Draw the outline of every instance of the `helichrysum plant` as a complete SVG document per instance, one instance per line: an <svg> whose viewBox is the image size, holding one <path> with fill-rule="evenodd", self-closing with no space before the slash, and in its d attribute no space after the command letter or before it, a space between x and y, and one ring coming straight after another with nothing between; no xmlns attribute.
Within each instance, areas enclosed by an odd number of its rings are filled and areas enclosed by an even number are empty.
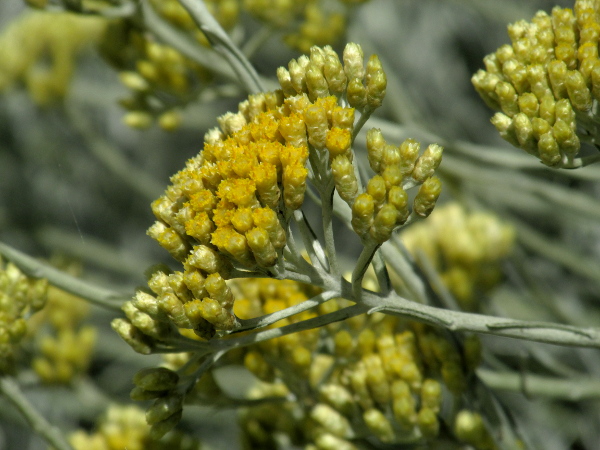
<svg viewBox="0 0 600 450"><path fill-rule="evenodd" d="M147 1L27 0L31 8L0 34L0 92L17 96L22 85L34 102L62 115L76 131L68 139L83 141L99 164L128 188L112 202L112 181L102 184L102 195L87 200L123 228L105 234L142 255L134 263L85 234L77 219L78 205L65 200L78 231L75 237L41 224L35 238L58 254L65 251L118 274L110 290L80 273L53 267L0 242L0 394L24 420L53 448L86 450L231 448L234 440L241 449L307 449L462 448L484 450L584 447L600 438L596 429L577 435L587 414L577 415L577 426L557 425L575 413L560 402L598 398L593 359L578 351L561 352L557 346L600 348L600 325L595 304L600 268L594 258L582 255L581 235L597 243L598 203L593 199L596 160L597 110L600 93L600 2L577 0L573 10L559 7L508 25L510 42L487 56L471 80L478 94L496 112L491 121L502 138L540 161L486 144L470 144L420 122L427 93L412 103L393 54L370 51L379 46L360 30L362 12L384 23L384 1L247 1L153 0ZM137 139L149 139L137 164L84 118L91 104L108 100L125 108L124 149ZM79 87L74 72L84 43L96 48L119 89L104 96ZM126 226L125 212L141 196L154 217L145 235ZM165 157L165 143L191 134L194 150L180 166L174 151ZM29 392L32 386L49 396L60 393L56 415ZM525 407L523 395L501 395L505 390L550 398L547 404ZM163 184L141 169L160 165L173 169ZM37 157L62 171L63 157L54 155L49 151ZM147 278L135 288L118 284L142 271ZM26 141L35 133L13 133L7 143ZM13 167L15 158L0 147L0 160ZM10 210L0 205L0 224L11 220ZM87 165L86 181L105 178ZM550 428L556 435L549 447L543 438ZM160 253L137 242L149 242L167 252ZM156 122L170 137L149 128ZM99 67L100 57L81 66Z"/></svg>

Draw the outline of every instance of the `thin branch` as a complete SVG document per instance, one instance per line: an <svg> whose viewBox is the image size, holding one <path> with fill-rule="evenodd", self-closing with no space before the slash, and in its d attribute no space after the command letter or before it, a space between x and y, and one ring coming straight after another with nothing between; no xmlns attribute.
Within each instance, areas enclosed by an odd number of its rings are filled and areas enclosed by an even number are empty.
<svg viewBox="0 0 600 450"><path fill-rule="evenodd" d="M234 338L218 340L209 342L215 350L220 349L227 349L238 348L269 340L275 338L298 332L321 327L335 322L342 321L355 316L369 312L367 307L356 304L351 306L323 315L281 327L257 332Z"/></svg>
<svg viewBox="0 0 600 450"><path fill-rule="evenodd" d="M362 291L362 281L367 270L379 246L373 242L367 242L363 248L353 271L351 280L353 292L353 296L357 301L360 299Z"/></svg>
<svg viewBox="0 0 600 450"><path fill-rule="evenodd" d="M328 264L327 257L321 245L302 210L296 210L293 214L294 219L299 229L306 250L313 264L318 263L324 270L328 270Z"/></svg>
<svg viewBox="0 0 600 450"><path fill-rule="evenodd" d="M72 276L39 261L5 244L0 243L0 253L15 264L25 273L29 276L36 278L43 278L47 279L49 283L57 287L73 294L101 307L117 311L121 311L121 305L131 298L127 295L96 286L83 280Z"/></svg>
<svg viewBox="0 0 600 450"><path fill-rule="evenodd" d="M238 332L254 329L263 328L277 322L278 321L303 312L328 301L338 296L337 292L326 291L312 298L295 305L276 312L251 319L244 320L239 318L241 328L235 330L236 334Z"/></svg>
<svg viewBox="0 0 600 450"><path fill-rule="evenodd" d="M169 45L184 55L204 67L210 68L211 72L224 79L239 82L237 75L227 63L213 50L200 45L189 36L161 18L147 1L140 1L140 3L146 28L163 42Z"/></svg>
<svg viewBox="0 0 600 450"><path fill-rule="evenodd" d="M57 450L73 450L64 436L59 429L51 424L41 415L36 407L32 405L22 392L13 378L3 375L0 379L0 392L22 415L34 431L42 437L49 445Z"/></svg>
<svg viewBox="0 0 600 450"><path fill-rule="evenodd" d="M187 10L194 21L205 35L213 48L225 58L236 74L244 87L248 93L253 94L265 91L258 75L252 65L219 24L210 13L202 0L179 0L182 6Z"/></svg>
<svg viewBox="0 0 600 450"><path fill-rule="evenodd" d="M334 186L332 182L331 185L326 190L322 197L325 201L322 202L322 222L327 258L330 264L332 274L339 275L340 271L336 251L332 219L333 211L333 206Z"/></svg>
<svg viewBox="0 0 600 450"><path fill-rule="evenodd" d="M579 376L567 378L559 378L516 372L500 372L484 369L478 369L477 374L487 386L493 389L509 391L520 391L527 396L537 397L545 397L563 400L577 401L600 398L600 381L596 378Z"/></svg>
<svg viewBox="0 0 600 450"><path fill-rule="evenodd" d="M581 327L545 322L517 320L442 309L412 302L399 296L392 292L386 299L368 291L364 291L362 295L361 304L372 306L369 312L381 312L398 315L445 328L454 331L467 331L482 334L487 334L565 346L600 348L600 328ZM346 289L350 289L349 285Z"/></svg>

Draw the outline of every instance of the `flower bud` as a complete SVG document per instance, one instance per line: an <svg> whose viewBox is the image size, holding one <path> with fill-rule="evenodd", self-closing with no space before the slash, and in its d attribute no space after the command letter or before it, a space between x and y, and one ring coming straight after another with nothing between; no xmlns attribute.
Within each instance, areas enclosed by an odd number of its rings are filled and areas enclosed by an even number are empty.
<svg viewBox="0 0 600 450"><path fill-rule="evenodd" d="M439 165L442 159L443 147L436 144L430 144L416 162L412 175L413 179L419 182L424 182L426 179L431 177Z"/></svg>
<svg viewBox="0 0 600 450"><path fill-rule="evenodd" d="M287 69L283 67L279 67L277 70L277 77L284 94L286 97L296 95L297 93L292 82L291 78L290 73Z"/></svg>
<svg viewBox="0 0 600 450"><path fill-rule="evenodd" d="M384 414L379 410L375 408L371 408L363 413L363 419L365 423L374 436L384 443L392 443L395 439L395 434L391 424Z"/></svg>
<svg viewBox="0 0 600 450"><path fill-rule="evenodd" d="M329 96L328 84L323 73L321 68L311 63L308 67L306 71L306 83L308 91L309 99L314 102L316 99Z"/></svg>
<svg viewBox="0 0 600 450"><path fill-rule="evenodd" d="M318 423L335 436L343 438L348 438L352 437L353 433L351 426L347 419L334 409L328 405L321 403L316 404L310 412L310 417L316 422Z"/></svg>
<svg viewBox="0 0 600 450"><path fill-rule="evenodd" d="M374 172L378 173L380 172L383 155L384 148L386 144L385 140L382 134L380 129L371 128L367 131L366 142L368 154L368 160L371 168Z"/></svg>
<svg viewBox="0 0 600 450"><path fill-rule="evenodd" d="M139 371L134 376L133 381L136 386L148 391L163 391L170 390L176 387L179 381L179 375L175 372L169 369L162 367L153 367L151 368L146 368Z"/></svg>
<svg viewBox="0 0 600 450"><path fill-rule="evenodd" d="M304 113L304 120L308 133L308 141L317 149L324 149L328 130L328 124L327 115L325 109L317 105L313 105L306 109Z"/></svg>
<svg viewBox="0 0 600 450"><path fill-rule="evenodd" d="M375 207L375 203L371 195L365 193L358 195L352 207L352 218L351 222L354 230L360 237L365 237L369 230L373 222L373 218Z"/></svg>
<svg viewBox="0 0 600 450"><path fill-rule="evenodd" d="M367 105L367 91L365 86L360 78L350 78L348 84L346 93L348 102L352 107L361 110Z"/></svg>
<svg viewBox="0 0 600 450"><path fill-rule="evenodd" d="M277 258L277 253L270 240L268 232L262 228L255 227L246 233L246 237L248 244L252 251L257 263L262 267L269 267L275 265Z"/></svg>
<svg viewBox="0 0 600 450"><path fill-rule="evenodd" d="M288 209L293 210L299 209L304 200L304 194L306 190L306 179L309 171L304 167L300 165L289 165L284 168L282 184L284 189L283 194L285 205Z"/></svg>
<svg viewBox="0 0 600 450"><path fill-rule="evenodd" d="M355 173L354 167L347 155L340 155L333 159L331 166L336 189L341 198L348 204L352 204L357 196L358 188L357 179Z"/></svg>
<svg viewBox="0 0 600 450"><path fill-rule="evenodd" d="M125 319L118 318L111 321L111 326L116 333L129 345L131 346L134 351L141 354L148 355L152 353L153 346L153 342L151 338L145 335L139 330L133 326L131 322Z"/></svg>
<svg viewBox="0 0 600 450"><path fill-rule="evenodd" d="M428 438L432 438L438 435L439 431L439 421L435 412L431 409L427 407L422 407L417 416L417 424L421 432L424 436Z"/></svg>
<svg viewBox="0 0 600 450"><path fill-rule="evenodd" d="M502 111L507 115L511 117L519 112L519 106L517 102L518 96L514 88L511 83L505 82L501 82L496 85L495 91L501 106Z"/></svg>
<svg viewBox="0 0 600 450"><path fill-rule="evenodd" d="M323 68L324 75L326 79L330 93L339 97L345 92L347 84L347 78L339 58L335 52L326 56Z"/></svg>
<svg viewBox="0 0 600 450"><path fill-rule="evenodd" d="M429 178L421 185L413 203L413 209L414 213L424 218L428 216L432 211L441 192L441 181L436 177Z"/></svg>
<svg viewBox="0 0 600 450"><path fill-rule="evenodd" d="M377 55L371 55L366 67L366 73L367 105L371 111L379 107L382 103L385 96L387 84L387 78L380 61Z"/></svg>
<svg viewBox="0 0 600 450"><path fill-rule="evenodd" d="M506 115L502 113L496 113L491 119L491 123L495 126L499 133L502 138L510 143L516 147L519 147L519 142L517 138L512 119Z"/></svg>
<svg viewBox="0 0 600 450"><path fill-rule="evenodd" d="M370 235L376 242L381 244L389 239L393 230L397 223L398 212L392 204L386 203L381 208L376 215L370 230Z"/></svg>
<svg viewBox="0 0 600 450"><path fill-rule="evenodd" d="M567 66L564 61L556 60L552 60L548 65L547 69L548 71L548 75L555 100L556 99L566 98L568 95L566 85L567 72L568 72Z"/></svg>
<svg viewBox="0 0 600 450"><path fill-rule="evenodd" d="M362 80L365 74L363 63L364 55L362 48L359 44L353 43L348 43L345 47L343 52L344 70L348 79L358 79Z"/></svg>
<svg viewBox="0 0 600 450"><path fill-rule="evenodd" d="M590 90L588 88L581 72L577 70L572 70L567 72L565 83L569 97L574 108L580 111L586 111L592 108L592 98Z"/></svg>

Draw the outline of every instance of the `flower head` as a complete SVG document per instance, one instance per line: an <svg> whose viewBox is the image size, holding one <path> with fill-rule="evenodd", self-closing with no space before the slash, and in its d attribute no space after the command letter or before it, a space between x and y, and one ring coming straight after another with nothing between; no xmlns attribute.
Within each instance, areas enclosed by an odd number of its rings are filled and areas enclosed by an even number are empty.
<svg viewBox="0 0 600 450"><path fill-rule="evenodd" d="M572 164L580 149L581 139L595 129L591 117L595 115L593 108L600 98L600 61L598 57L598 44L600 37L599 4L590 0L576 0L574 10L555 7L550 15L542 11L537 12L530 23L522 20L508 26L508 31L512 44L500 47L496 52L485 57L486 70L480 70L471 78L475 88L490 107L501 111L492 118L492 122L505 140L535 156L548 166L555 166Z"/></svg>

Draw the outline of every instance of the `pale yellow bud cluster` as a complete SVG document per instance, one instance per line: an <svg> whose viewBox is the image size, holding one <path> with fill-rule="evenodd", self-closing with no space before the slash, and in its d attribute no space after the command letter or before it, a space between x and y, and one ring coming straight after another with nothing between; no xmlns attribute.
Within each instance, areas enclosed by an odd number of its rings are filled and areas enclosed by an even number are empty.
<svg viewBox="0 0 600 450"><path fill-rule="evenodd" d="M67 93L75 67L76 59L87 46L99 42L107 24L106 20L98 16L83 16L67 13L50 13L39 11L28 11L12 22L5 28L0 36L0 92L17 83L21 83L25 85L32 99L38 104L43 106L63 99Z"/></svg>
<svg viewBox="0 0 600 450"><path fill-rule="evenodd" d="M404 243L413 254L418 251L422 251L440 274L442 279L462 307L468 310L474 310L478 308L477 299L481 294L487 292L498 283L501 277L501 263L512 251L515 238L515 231L511 226L490 213L484 212L476 212L470 213L457 203L451 203L436 209L427 222L417 224L403 232L401 236Z"/></svg>
<svg viewBox="0 0 600 450"><path fill-rule="evenodd" d="M371 55L365 68L362 48L357 43L349 43L345 47L341 61L337 54L329 45L322 48L314 46L310 48L310 57L304 55L297 59L290 62L287 69L280 67L277 72L278 79L286 97L304 93L313 101L317 99L331 95L344 99L351 107L363 112L371 112L381 105L386 92L387 80L385 73L377 55ZM350 129L353 121L353 111L338 119L342 129ZM330 113L327 119L332 120Z"/></svg>
<svg viewBox="0 0 600 450"><path fill-rule="evenodd" d="M580 135L577 129L578 124L585 133L587 120L578 120L586 117L600 98L600 61L598 57L598 44L600 37L599 3L588 0L576 0L574 10L555 7L550 15L540 10L529 23L523 20L508 26L508 32L513 45L504 45L484 59L486 70L480 70L473 76L472 81L476 89L489 106L502 111L493 117L492 122L505 140L535 156L548 166L570 163L580 150Z"/></svg>
<svg viewBox="0 0 600 450"><path fill-rule="evenodd" d="M69 436L69 442L75 450L143 450L147 449L162 450L200 450L201 446L199 441L192 437L178 432L172 432L159 441L153 434L154 428L148 427L143 410L135 406L123 406L115 404L110 404L103 417L95 424L93 433L89 433L80 429Z"/></svg>
<svg viewBox="0 0 600 450"><path fill-rule="evenodd" d="M464 369L473 370L475 357L463 353L441 333L432 328L417 324L409 324L391 316L374 314L356 317L344 322L332 324L320 330L321 336L329 344L317 347L317 334L310 335L305 331L293 335L251 346L243 356L243 364L262 381L260 393L253 391L252 399L294 394L304 400L299 402L264 404L244 413L242 423L245 441L265 446L275 433L284 433L300 445L308 444L308 448L356 448L352 441L370 436L383 444L396 444L409 440L425 442L436 437L439 431L442 396L451 393L458 400L466 387L467 375ZM238 317L249 318L283 309L306 298L305 288L296 283L267 280L242 279L235 282L235 289L240 292L235 306ZM318 314L326 314L349 304L346 300L334 299L319 306ZM306 350L311 358L292 355L299 348ZM292 295L294 300L281 301L281 295ZM471 354L476 346L469 345ZM284 325L294 323L286 319Z"/></svg>
<svg viewBox="0 0 600 450"><path fill-rule="evenodd" d="M96 340L96 328L91 326L83 326L77 330L70 328L56 329L56 336L44 335L39 338L38 344L41 355L34 358L32 362L33 369L44 383L55 384L66 384L71 382L76 376L86 372L90 362L92 353Z"/></svg>
<svg viewBox="0 0 600 450"><path fill-rule="evenodd" d="M119 67L123 69L119 75L121 81L131 92L130 97L120 101L121 105L129 111L123 118L125 124L133 128L142 129L148 128L156 121L163 130L172 131L178 128L181 122L181 114L174 108L160 100L166 95L183 100L189 96L196 83L206 80L208 76L206 70L171 47L151 40L133 31L127 31L116 35L123 35L122 48L108 48L104 53L108 59L116 60ZM106 39L114 39L114 34L107 33ZM126 56L129 60L125 61L119 60ZM130 58L133 53L136 58Z"/></svg>
<svg viewBox="0 0 600 450"><path fill-rule="evenodd" d="M4 263L0 258L0 376L5 373L14 371L14 356L16 348L27 332L27 320L29 316L44 307L47 297L47 281L28 279L13 263Z"/></svg>
<svg viewBox="0 0 600 450"><path fill-rule="evenodd" d="M286 1L278 0L244 0L243 4L245 9L252 15L269 26L284 31L283 41L289 46L302 52L308 52L310 48L315 45L319 46L336 43L345 31L348 9L332 2L307 0Z"/></svg>
<svg viewBox="0 0 600 450"><path fill-rule="evenodd" d="M363 241L371 240L377 243L382 243L389 239L393 230L405 223L409 216L408 196L404 187L422 184L414 199L412 211L417 217L427 217L432 211L441 192L441 181L434 174L441 161L443 148L436 144L430 144L419 157L420 144L412 139L407 139L400 146L388 145L379 129L369 129L366 140L369 164L376 175L367 182L366 192L357 196L351 204L352 210L352 226Z"/></svg>
<svg viewBox="0 0 600 450"><path fill-rule="evenodd" d="M243 362L246 368L261 380L271 382L276 374L274 367L268 362L276 359L282 361L294 372L307 378L312 364L313 353L318 340L319 330L309 330L266 341L245 353ZM234 309L237 317L247 319L275 312L295 305L308 299L308 289L296 282L288 281L279 281L271 279L245 279L236 281L233 287L236 291L236 301ZM288 325L315 317L315 312L307 311L277 322L277 327Z"/></svg>

